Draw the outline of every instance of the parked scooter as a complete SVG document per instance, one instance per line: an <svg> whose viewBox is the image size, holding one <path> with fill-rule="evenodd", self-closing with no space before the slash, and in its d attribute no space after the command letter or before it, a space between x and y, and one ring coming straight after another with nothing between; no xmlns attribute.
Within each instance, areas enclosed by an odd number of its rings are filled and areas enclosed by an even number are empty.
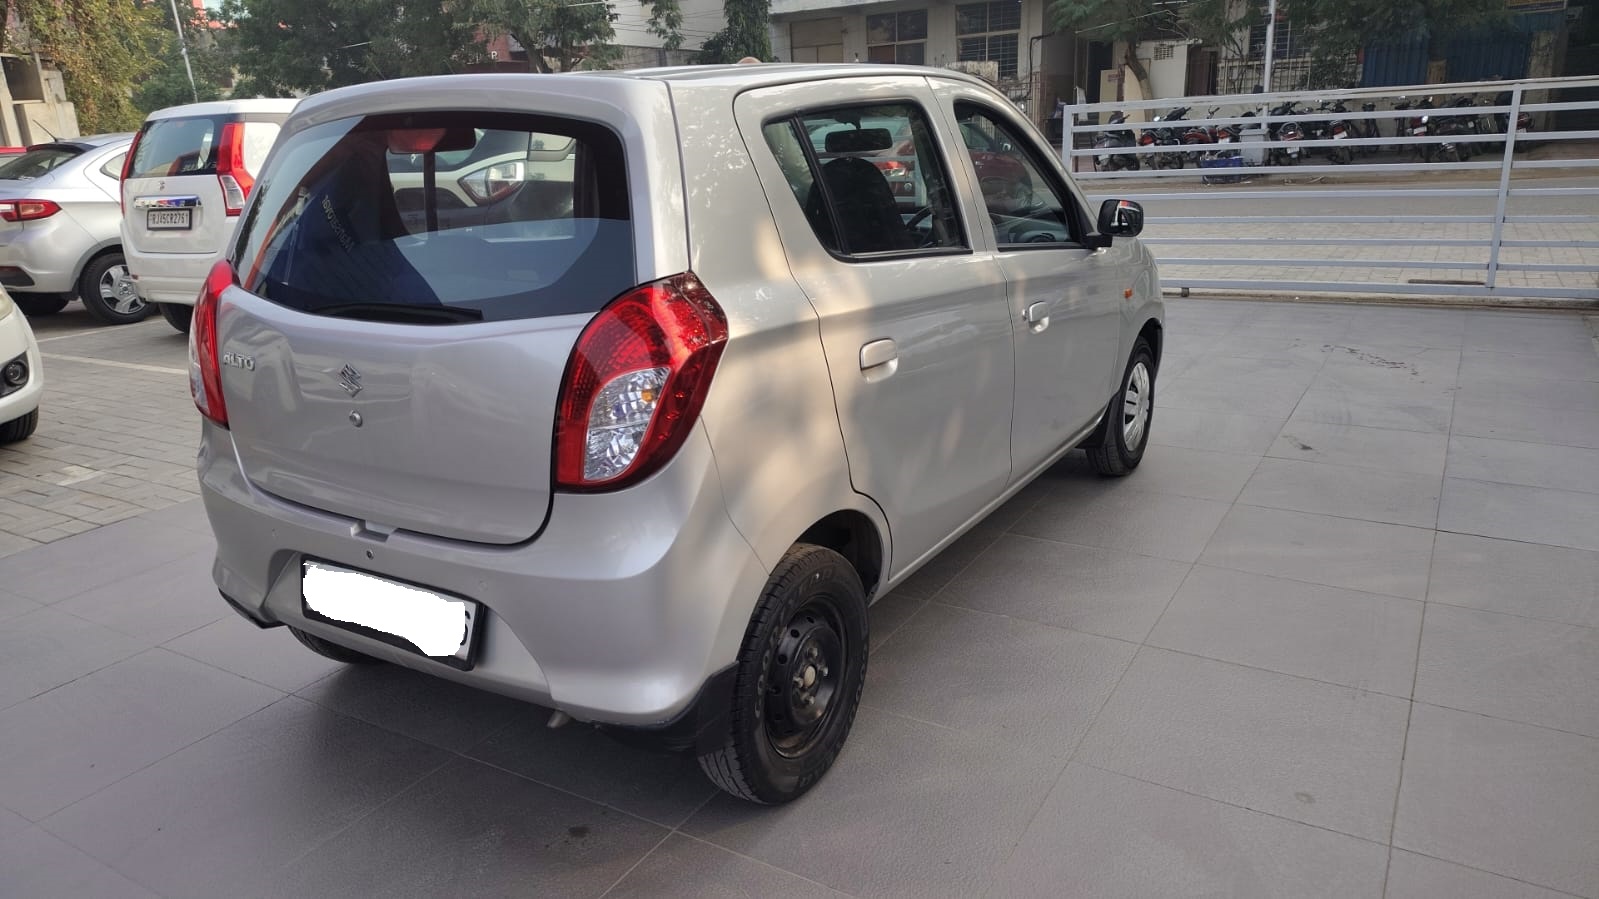
<svg viewBox="0 0 1599 899"><path fill-rule="evenodd" d="M1094 145L1096 151L1131 148L1135 146L1135 140L1130 128L1114 128L1126 123L1126 115L1119 110L1112 113L1106 122L1107 127L1096 135ZM1096 152L1094 159L1095 171L1137 171L1140 165L1136 154L1116 154Z"/></svg>
<svg viewBox="0 0 1599 899"><path fill-rule="evenodd" d="M1414 103L1401 96L1400 102L1395 105L1396 110L1414 110L1420 114L1400 120L1399 136L1426 137L1433 135L1431 113L1426 111L1433 109L1433 97L1425 97ZM1422 162L1431 162L1435 153L1436 144L1428 143L1412 145L1417 156Z"/></svg>

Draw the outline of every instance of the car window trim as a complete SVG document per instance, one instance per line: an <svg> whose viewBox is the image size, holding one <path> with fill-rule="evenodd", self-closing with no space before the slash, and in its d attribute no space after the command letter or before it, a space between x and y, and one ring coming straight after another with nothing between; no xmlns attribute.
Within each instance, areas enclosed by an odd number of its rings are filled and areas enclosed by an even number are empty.
<svg viewBox="0 0 1599 899"><path fill-rule="evenodd" d="M1031 252L1066 249L1081 250L1091 249L1083 239L1091 230L1074 192L1068 189L1052 166L1042 163L1033 141L1027 135L1010 134L1012 142L1021 145L1019 149L1061 200L1073 222L1075 233L1072 240L1059 242L1014 244L1001 242L999 232L995 230L995 246L999 252ZM1002 125L1008 130L1015 130L1015 124L992 105L969 97L955 97L951 106L955 116L956 126L960 126L961 111L963 106L974 108L984 114L997 125ZM971 158L972 149L965 147L963 140L961 147L975 174L975 160Z"/></svg>
<svg viewBox="0 0 1599 899"><path fill-rule="evenodd" d="M805 115L859 108L873 108L902 103L920 113L931 138L932 150L944 176L947 193L956 194L960 190L954 185L952 172L942 150L943 142L937 125L922 101L909 97L885 97L865 101L857 100L841 103L818 103L796 108L761 120L764 146L764 129L771 124L787 123L804 153L815 184L820 188L835 235L841 236L842 232L830 191L820 176L821 163L802 121ZM969 228L961 211L959 202L952 202L949 207L954 215L961 243L954 247L939 247L847 254L826 246L818 237L817 242L833 258L842 262L853 263L969 255L974 252ZM767 145L766 152L775 156Z"/></svg>

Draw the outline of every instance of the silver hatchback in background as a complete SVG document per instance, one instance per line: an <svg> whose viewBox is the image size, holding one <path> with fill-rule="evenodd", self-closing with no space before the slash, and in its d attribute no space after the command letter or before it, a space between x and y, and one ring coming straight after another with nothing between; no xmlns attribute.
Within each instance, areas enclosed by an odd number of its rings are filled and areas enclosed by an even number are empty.
<svg viewBox="0 0 1599 899"><path fill-rule="evenodd" d="M0 281L24 313L34 316L56 313L77 298L93 316L112 325L140 320L149 314L128 277L120 241L120 176L132 134L110 134L57 141L32 147L25 153L0 161Z"/></svg>
<svg viewBox="0 0 1599 899"><path fill-rule="evenodd" d="M767 804L792 800L814 785L838 756L858 709L869 649L867 608L1076 446L1103 475L1130 474L1148 446L1164 316L1154 262L1137 240L1143 212L1134 202L1107 201L1094 216L1047 144L1006 98L971 76L914 67L745 65L578 75L462 76L382 82L308 97L285 124L232 242L198 298L191 334L191 388L203 419L198 473L218 552L213 574L226 602L260 627L287 625L309 649L347 663L391 662L556 709L551 725L574 719L696 754L708 777L731 794ZM961 133L975 128L992 137L980 163Z"/></svg>

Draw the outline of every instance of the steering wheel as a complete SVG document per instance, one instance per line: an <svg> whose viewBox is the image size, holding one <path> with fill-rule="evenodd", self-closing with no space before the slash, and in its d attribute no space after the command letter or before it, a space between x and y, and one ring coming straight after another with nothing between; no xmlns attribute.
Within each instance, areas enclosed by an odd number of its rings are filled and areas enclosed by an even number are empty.
<svg viewBox="0 0 1599 899"><path fill-rule="evenodd" d="M918 225L927 220L934 212L933 206L929 205L918 209L907 222L905 226L908 231L916 230ZM922 242L921 247L925 248L936 246L938 242L937 227L929 228L927 236Z"/></svg>

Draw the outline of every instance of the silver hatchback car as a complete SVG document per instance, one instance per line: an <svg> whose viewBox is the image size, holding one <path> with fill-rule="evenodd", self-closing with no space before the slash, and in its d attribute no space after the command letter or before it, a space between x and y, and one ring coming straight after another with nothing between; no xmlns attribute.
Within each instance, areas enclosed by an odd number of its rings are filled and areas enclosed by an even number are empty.
<svg viewBox="0 0 1599 899"><path fill-rule="evenodd" d="M1095 215L1035 129L985 83L950 71L907 67L758 65L548 76L484 75L382 82L309 97L287 121L225 257L211 272L191 329L191 388L204 420L198 472L218 546L214 577L227 603L260 626L287 625L311 650L344 662L386 661L553 708L552 725L574 719L694 754L719 787L757 803L787 802L810 788L835 760L855 717L868 661L868 607L1076 446L1106 475L1129 474L1146 450L1162 339L1161 293L1136 203L1109 201ZM435 158L466 159L486 139L496 147L473 172ZM550 147L569 148L570 166L531 165ZM983 133L978 161L962 132Z"/></svg>

